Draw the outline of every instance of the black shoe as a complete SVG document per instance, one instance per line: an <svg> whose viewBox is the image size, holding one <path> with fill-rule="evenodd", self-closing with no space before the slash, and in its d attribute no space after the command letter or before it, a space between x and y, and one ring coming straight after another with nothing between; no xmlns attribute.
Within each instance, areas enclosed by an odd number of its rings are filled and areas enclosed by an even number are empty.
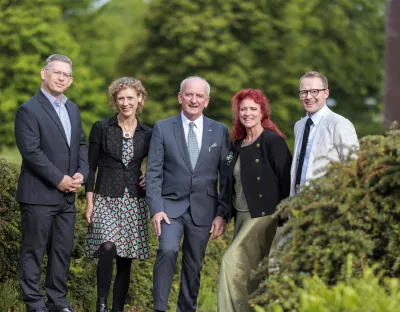
<svg viewBox="0 0 400 312"><path fill-rule="evenodd" d="M107 298L97 298L96 311L97 312L108 312L107 303Z"/></svg>
<svg viewBox="0 0 400 312"><path fill-rule="evenodd" d="M41 308L34 309L32 310L27 311L29 312L48 312L47 308L45 307L41 307Z"/></svg>
<svg viewBox="0 0 400 312"><path fill-rule="evenodd" d="M71 308L73 307L68 307L58 310L51 310L48 312L73 312L75 311ZM46 310L42 310L44 311L48 311L47 308Z"/></svg>

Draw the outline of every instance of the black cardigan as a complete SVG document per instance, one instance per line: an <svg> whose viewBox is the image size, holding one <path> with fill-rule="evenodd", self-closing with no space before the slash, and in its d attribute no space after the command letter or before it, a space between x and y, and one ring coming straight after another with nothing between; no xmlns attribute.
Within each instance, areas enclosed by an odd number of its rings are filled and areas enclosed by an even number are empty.
<svg viewBox="0 0 400 312"><path fill-rule="evenodd" d="M102 195L112 197L122 197L126 186L131 197L137 196L144 197L145 194L139 185L139 178L142 174L141 169L142 160L147 156L152 132L151 128L140 124L138 121L133 140L134 152L134 156L126 167L122 161L122 146L123 142L122 129L119 127L116 115L111 118L99 121L93 124L89 138L89 173L85 187L87 192L95 192ZM95 173L98 168L98 173L95 184Z"/></svg>
<svg viewBox="0 0 400 312"><path fill-rule="evenodd" d="M233 200L234 184L233 170L240 153L240 167L241 181L251 217L254 218L273 214L277 206L281 200L289 196L290 192L290 172L292 157L285 140L276 133L269 130L264 130L260 136L250 145L241 148L242 140L234 142L232 162L229 165L229 194L232 216L234 216Z"/></svg>

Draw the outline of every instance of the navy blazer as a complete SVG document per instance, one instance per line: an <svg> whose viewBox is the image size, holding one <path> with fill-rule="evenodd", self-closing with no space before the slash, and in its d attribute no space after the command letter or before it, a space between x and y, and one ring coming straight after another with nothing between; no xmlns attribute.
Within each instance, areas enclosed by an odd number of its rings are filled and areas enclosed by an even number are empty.
<svg viewBox="0 0 400 312"><path fill-rule="evenodd" d="M192 168L180 113L178 115L155 123L150 144L146 173L146 195L152 217L156 213L163 211L170 217L175 218L180 216L190 207L193 220L196 225L205 226L210 226L217 215L227 219L229 215L228 198L227 199L228 176L227 158L230 148L228 129L225 125L203 116L203 133L201 149L195 169ZM218 176L219 178L219 192L218 194Z"/></svg>
<svg viewBox="0 0 400 312"><path fill-rule="evenodd" d="M73 176L76 172L80 172L86 180L88 174L87 147L85 140L79 111L77 105L68 100L65 104L71 121L71 141L69 146L61 121L51 103L40 90L36 95L23 104L17 111L15 122L15 135L18 148L22 156L22 162L17 191L17 200L22 203L41 205L56 205L62 203L66 200L72 204L75 199L75 193L64 193L58 190L57 186L62 180L65 175Z"/></svg>

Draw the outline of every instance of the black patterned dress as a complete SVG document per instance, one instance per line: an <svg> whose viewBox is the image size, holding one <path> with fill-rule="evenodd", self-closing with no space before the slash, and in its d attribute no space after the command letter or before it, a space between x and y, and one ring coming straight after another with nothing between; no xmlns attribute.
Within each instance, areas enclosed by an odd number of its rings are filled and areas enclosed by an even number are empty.
<svg viewBox="0 0 400 312"><path fill-rule="evenodd" d="M144 260L149 258L148 216L148 207L145 198L135 197L130 197L129 193L126 187L123 196L119 198L113 198L94 193L94 204L92 222L88 231L85 247L85 254L89 257L94 257L98 256L99 247L106 242L111 242L115 244L117 249L117 255L126 258L134 258ZM126 167L129 162L134 156L134 149L133 138L123 141L122 161Z"/></svg>

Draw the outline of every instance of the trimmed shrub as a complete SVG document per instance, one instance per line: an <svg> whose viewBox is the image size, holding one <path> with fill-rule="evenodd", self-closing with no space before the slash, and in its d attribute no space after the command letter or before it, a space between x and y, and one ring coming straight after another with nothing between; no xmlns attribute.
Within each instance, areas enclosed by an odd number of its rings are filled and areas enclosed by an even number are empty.
<svg viewBox="0 0 400 312"><path fill-rule="evenodd" d="M398 278L382 278L379 274L375 275L372 269L367 267L361 279L350 278L345 281L341 281L330 287L317 276L309 277L304 280L301 288L297 288L293 282L293 291L298 293L300 298L299 312L335 312L339 311L354 312L364 311L385 312L398 312L400 304L400 284ZM278 304L273 309L267 311L283 312L284 308ZM265 312L266 310L258 306L254 306L256 312Z"/></svg>
<svg viewBox="0 0 400 312"><path fill-rule="evenodd" d="M8 162L4 159L0 159L0 285L8 279L16 277L18 268L19 248L21 237L20 228L19 230L20 211L18 203L15 198L19 169L17 165Z"/></svg>
<svg viewBox="0 0 400 312"><path fill-rule="evenodd" d="M276 253L276 258L280 272L262 283L254 294L251 302L267 310L279 305L286 311L296 311L300 309L300 292L293 291L294 286L299 287L305 278L316 275L329 286L345 280L346 272L344 264L348 254L353 254L352 269L355 277L361 277L366 266L377 266L384 277L399 277L400 273L400 130L389 130L385 136L368 136L361 140L361 149L356 160L350 160L344 163L333 163L324 177L314 181L297 195L284 201L279 205L277 215L290 218L286 225ZM257 274L267 276L267 264L265 260Z"/></svg>
<svg viewBox="0 0 400 312"><path fill-rule="evenodd" d="M0 311L24 311L24 306L21 299L18 278L18 268L19 250L21 238L20 229L20 209L15 197L19 169L17 165L8 162L0 158L0 301ZM78 192L76 204L77 214L74 247L72 255L68 281L69 289L68 298L75 311L94 311L97 293L96 288L96 270L97 260L84 257L84 246L87 230L87 223L84 217L86 207L84 191L82 187ZM131 309L140 312L152 310L153 303L152 296L152 277L158 241L150 230L150 261L133 261L130 287L127 300L126 310ZM217 283L220 261L225 250L231 242L233 229L231 225L222 239L209 242L202 272L201 286L198 303L199 309L210 311L216 311L216 303ZM169 309L175 310L179 289L180 267L180 258L177 265L172 288L169 299L170 304ZM45 277L46 256L42 268L42 285ZM110 291L110 304L112 296L112 291Z"/></svg>

